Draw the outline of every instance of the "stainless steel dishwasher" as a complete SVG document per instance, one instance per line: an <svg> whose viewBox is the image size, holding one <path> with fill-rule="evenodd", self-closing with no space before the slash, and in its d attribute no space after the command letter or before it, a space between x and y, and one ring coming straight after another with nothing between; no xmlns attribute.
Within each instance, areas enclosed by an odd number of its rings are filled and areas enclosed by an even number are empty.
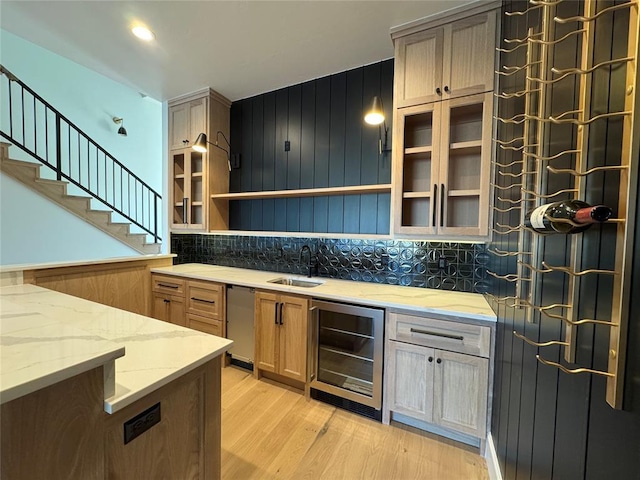
<svg viewBox="0 0 640 480"><path fill-rule="evenodd" d="M228 285L227 290L227 338L235 342L228 352L231 356L232 363L252 370L254 361L254 296L255 290L252 288L232 285Z"/></svg>

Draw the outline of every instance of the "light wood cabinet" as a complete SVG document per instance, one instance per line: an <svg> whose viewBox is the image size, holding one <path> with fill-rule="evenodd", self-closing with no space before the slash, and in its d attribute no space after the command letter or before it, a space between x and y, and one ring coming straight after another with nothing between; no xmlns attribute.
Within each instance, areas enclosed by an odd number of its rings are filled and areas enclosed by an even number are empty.
<svg viewBox="0 0 640 480"><path fill-rule="evenodd" d="M393 171L392 187L393 193L393 225L395 234L422 236L472 237L480 239L488 237L491 158L491 132L493 105L492 92L417 106L397 110L394 124Z"/></svg>
<svg viewBox="0 0 640 480"><path fill-rule="evenodd" d="M164 275L152 274L152 317L164 321L182 326L186 326L185 319L185 304L184 299L185 283L183 279Z"/></svg>
<svg viewBox="0 0 640 480"><path fill-rule="evenodd" d="M208 152L200 153L193 150L192 146L200 133L206 133L209 142L215 142L219 131L229 139L229 111L231 102L210 88L174 99L169 102L169 221L171 230L203 231L228 229L228 199L211 199L211 195L229 193L229 174L227 153L209 145ZM229 146L222 145L226 150Z"/></svg>
<svg viewBox="0 0 640 480"><path fill-rule="evenodd" d="M152 277L153 293L152 291L153 303L152 316L158 319L222 337L226 337L226 286L222 284L153 273Z"/></svg>
<svg viewBox="0 0 640 480"><path fill-rule="evenodd" d="M433 407L433 423L480 438L486 438L488 383L488 359L448 351L434 350L435 366L433 389L434 402Z"/></svg>
<svg viewBox="0 0 640 480"><path fill-rule="evenodd" d="M205 154L195 151L190 148L184 148L179 150L175 150L170 153L172 172L172 224L173 228L192 230L205 230L205 213L207 202L204 195L205 187Z"/></svg>
<svg viewBox="0 0 640 480"><path fill-rule="evenodd" d="M497 4L489 3L464 11L457 11L441 18L414 23L392 31L395 49L393 152L391 221L393 233L404 237L439 238L482 241L489 237L489 213L494 74L496 36Z"/></svg>
<svg viewBox="0 0 640 480"><path fill-rule="evenodd" d="M255 336L256 340L255 351L255 372L258 376L260 370L281 375L300 382L306 382L307 374L307 345L309 301L307 298L268 292L255 292Z"/></svg>
<svg viewBox="0 0 640 480"><path fill-rule="evenodd" d="M440 428L437 432L443 434L458 433L483 441L486 437L488 413L489 360L490 356L490 327L394 313L390 313L386 345L385 400L383 407L383 422L388 423L395 413L424 423L414 425L426 428L430 425Z"/></svg>
<svg viewBox="0 0 640 480"><path fill-rule="evenodd" d="M428 23L418 27L414 25L408 30L399 30L392 33L395 51L394 98L396 109L493 90L495 48L496 42L496 10L480 13L439 26Z"/></svg>
<svg viewBox="0 0 640 480"><path fill-rule="evenodd" d="M152 316L156 319L182 326L186 326L185 317L185 309L183 297L154 292L152 295L153 299L153 305Z"/></svg>
<svg viewBox="0 0 640 480"><path fill-rule="evenodd" d="M206 98L197 98L197 99L171 106L169 110L169 146L170 150L182 149L188 147L190 148L195 142L199 134L206 132L207 103Z"/></svg>

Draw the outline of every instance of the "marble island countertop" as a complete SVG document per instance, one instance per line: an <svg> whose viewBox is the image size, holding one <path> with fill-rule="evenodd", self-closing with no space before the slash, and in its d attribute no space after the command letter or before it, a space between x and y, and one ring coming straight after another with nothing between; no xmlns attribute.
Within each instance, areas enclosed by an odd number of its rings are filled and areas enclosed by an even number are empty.
<svg viewBox="0 0 640 480"><path fill-rule="evenodd" d="M193 263L165 267L151 268L153 272L256 288L274 290L322 299L380 307L407 310L420 314L432 314L452 316L464 320L496 322L496 316L484 297L480 294L440 290L416 287L410 287L316 277L311 278L283 273L260 271L231 267ZM268 281L281 277L289 277L323 283L310 288L269 283Z"/></svg>
<svg viewBox="0 0 640 480"><path fill-rule="evenodd" d="M33 285L18 285L0 288L0 402L4 403L101 365L105 365L105 411L113 413L221 354L232 345L232 341L50 290Z"/></svg>

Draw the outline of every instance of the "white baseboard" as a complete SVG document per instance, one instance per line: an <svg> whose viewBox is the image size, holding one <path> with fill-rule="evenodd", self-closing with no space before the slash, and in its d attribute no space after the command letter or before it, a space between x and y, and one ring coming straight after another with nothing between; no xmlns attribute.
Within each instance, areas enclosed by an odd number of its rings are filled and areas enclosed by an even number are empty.
<svg viewBox="0 0 640 480"><path fill-rule="evenodd" d="M495 447L493 439L490 431L487 436L487 446L485 450L485 457L487 465L490 480L503 480Z"/></svg>

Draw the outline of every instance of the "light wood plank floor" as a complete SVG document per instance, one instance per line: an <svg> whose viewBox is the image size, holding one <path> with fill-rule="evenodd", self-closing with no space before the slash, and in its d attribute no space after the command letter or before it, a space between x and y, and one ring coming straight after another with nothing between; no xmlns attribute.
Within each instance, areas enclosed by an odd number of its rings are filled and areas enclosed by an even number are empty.
<svg viewBox="0 0 640 480"><path fill-rule="evenodd" d="M488 476L485 460L479 456L477 449L399 424L388 426L314 400L307 402L301 392L265 379L258 381L245 370L231 366L222 370L222 480L270 479L341 479L394 480L412 479L447 480L487 480Z"/></svg>

